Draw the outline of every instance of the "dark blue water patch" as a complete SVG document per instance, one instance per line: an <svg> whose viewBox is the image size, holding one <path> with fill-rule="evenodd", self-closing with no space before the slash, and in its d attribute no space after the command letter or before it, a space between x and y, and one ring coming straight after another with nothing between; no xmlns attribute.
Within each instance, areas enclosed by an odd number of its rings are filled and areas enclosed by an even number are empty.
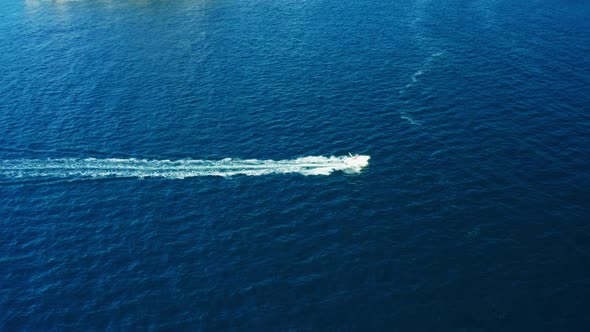
<svg viewBox="0 0 590 332"><path fill-rule="evenodd" d="M69 174L29 177L0 175L0 330L135 329L172 330L586 330L587 319L590 202L588 112L590 7L583 2L538 0L525 3L508 0L360 2L225 1L123 2L35 1L0 3L0 137L0 166L32 159L39 165L48 160L195 160L254 159L291 160L312 156L370 155L369 165L358 172L314 176L279 174L161 178L156 176L84 177Z"/></svg>

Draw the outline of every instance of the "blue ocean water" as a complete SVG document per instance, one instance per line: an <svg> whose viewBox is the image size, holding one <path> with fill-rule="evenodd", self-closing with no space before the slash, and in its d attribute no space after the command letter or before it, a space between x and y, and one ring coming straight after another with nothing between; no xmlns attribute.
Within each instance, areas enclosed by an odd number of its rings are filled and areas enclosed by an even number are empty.
<svg viewBox="0 0 590 332"><path fill-rule="evenodd" d="M199 0L159 1L9 0L0 2L0 330L231 330L532 331L588 330L590 323L590 115L590 4L571 0L412 0L390 1ZM348 152L371 157L366 166L350 168Z"/></svg>

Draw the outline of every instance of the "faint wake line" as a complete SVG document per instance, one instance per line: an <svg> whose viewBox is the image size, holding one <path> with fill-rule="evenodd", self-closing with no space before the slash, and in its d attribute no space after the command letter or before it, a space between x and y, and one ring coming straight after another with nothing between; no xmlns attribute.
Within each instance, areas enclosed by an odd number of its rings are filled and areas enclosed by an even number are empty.
<svg viewBox="0 0 590 332"><path fill-rule="evenodd" d="M431 54L425 61L421 68L414 72L410 77L411 81L403 87L398 90L398 92L400 95L404 94L411 88L419 82L419 77L423 75L430 65L434 59L444 54L446 51L438 51ZM422 125L422 123L414 119L409 115L407 111L403 110L400 113L400 118L408 121L412 125Z"/></svg>

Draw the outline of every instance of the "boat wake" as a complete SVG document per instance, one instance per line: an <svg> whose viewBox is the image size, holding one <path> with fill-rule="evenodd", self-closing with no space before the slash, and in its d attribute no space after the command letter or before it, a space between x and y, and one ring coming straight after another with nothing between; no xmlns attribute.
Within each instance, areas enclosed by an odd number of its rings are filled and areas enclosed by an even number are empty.
<svg viewBox="0 0 590 332"><path fill-rule="evenodd" d="M169 160L123 159L98 159L92 158L80 159L74 158L52 159L28 159L0 160L0 178L30 178L34 177L55 178L92 178L133 177L137 178L156 177L178 179L205 176L220 176L225 177L238 175L257 176L271 174L282 174L297 173L305 175L328 175L336 171L341 171L347 173L357 173L368 164L369 156L334 156L330 157L316 156L309 156L290 160L277 160L237 159L228 158L220 160L198 160L186 159L173 161Z"/></svg>

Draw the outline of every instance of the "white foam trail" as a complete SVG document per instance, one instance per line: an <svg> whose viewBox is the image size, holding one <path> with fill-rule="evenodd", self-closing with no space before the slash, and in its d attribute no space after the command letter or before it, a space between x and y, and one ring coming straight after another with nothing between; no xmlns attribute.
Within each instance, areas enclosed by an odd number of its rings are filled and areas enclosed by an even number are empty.
<svg viewBox="0 0 590 332"><path fill-rule="evenodd" d="M422 69L421 69L417 71L411 76L411 83L406 84L403 88L398 91L400 95L406 92L406 90L407 90L415 85L418 81L419 76L423 75L424 73Z"/></svg>
<svg viewBox="0 0 590 332"><path fill-rule="evenodd" d="M412 78L412 83L416 83L418 81L418 77L423 74L423 70L421 69L417 71L412 75L411 80Z"/></svg>
<svg viewBox="0 0 590 332"><path fill-rule="evenodd" d="M417 125L421 126L422 124L419 122L415 120L404 112L402 112L400 118L406 120L412 125Z"/></svg>
<svg viewBox="0 0 590 332"><path fill-rule="evenodd" d="M336 171L342 171L348 173L357 173L367 166L370 156L359 156L355 157L341 156L324 157L320 156L310 156L289 160L263 160L251 159L245 160L228 158L220 160L196 160L188 159L172 161L168 160L124 159L97 159L93 158L79 159L72 158L54 159L30 159L0 160L0 177L17 178L42 177L51 178L90 178L133 177L141 178L150 177L158 177L179 179L202 176L226 176L242 175L255 176L271 174L278 174L299 173L305 175L328 175Z"/></svg>

